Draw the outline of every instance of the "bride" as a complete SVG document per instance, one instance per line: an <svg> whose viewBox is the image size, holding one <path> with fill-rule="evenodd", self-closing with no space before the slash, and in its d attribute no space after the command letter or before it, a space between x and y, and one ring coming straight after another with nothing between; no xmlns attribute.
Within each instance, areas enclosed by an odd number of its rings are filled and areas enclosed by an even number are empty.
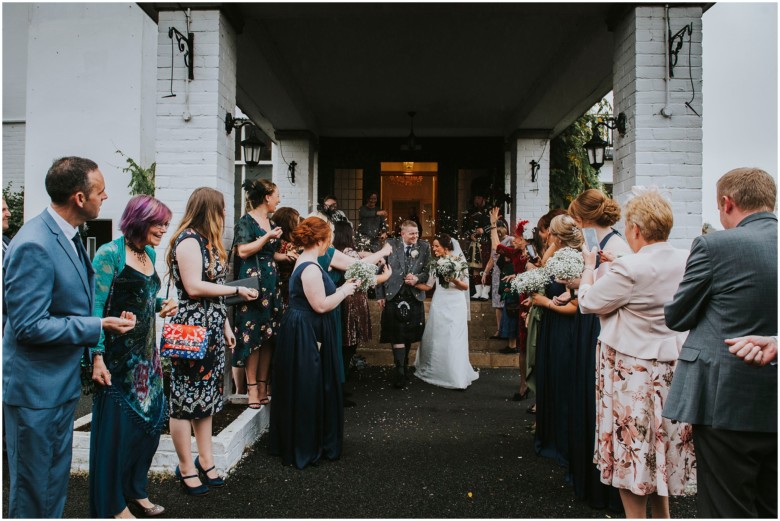
<svg viewBox="0 0 780 521"><path fill-rule="evenodd" d="M432 273L428 280L433 285L417 284L417 288L427 291L437 287L430 304L430 311L415 362L416 376L428 383L446 388L457 389L465 389L480 375L472 369L469 359L468 338L469 300L468 295L469 283L467 274L461 278L441 281ZM457 241L446 234L442 234L432 241L432 250L436 258L450 255L463 257L462 251Z"/></svg>

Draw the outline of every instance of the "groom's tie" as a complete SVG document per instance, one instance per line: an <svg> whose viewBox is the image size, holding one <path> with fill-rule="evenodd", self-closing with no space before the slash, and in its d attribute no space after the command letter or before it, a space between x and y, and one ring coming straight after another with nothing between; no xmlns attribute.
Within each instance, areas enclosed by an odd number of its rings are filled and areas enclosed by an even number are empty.
<svg viewBox="0 0 780 521"><path fill-rule="evenodd" d="M408 257L410 256L411 246L412 245L406 245L405 250L405 256Z"/></svg>

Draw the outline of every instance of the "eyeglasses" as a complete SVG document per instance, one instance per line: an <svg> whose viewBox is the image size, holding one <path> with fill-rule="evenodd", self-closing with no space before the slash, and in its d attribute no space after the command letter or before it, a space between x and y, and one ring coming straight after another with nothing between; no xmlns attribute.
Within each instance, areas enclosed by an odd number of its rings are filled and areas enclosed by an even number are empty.
<svg viewBox="0 0 780 521"><path fill-rule="evenodd" d="M166 229L168 228L170 224L169 222L164 222L166 223L156 223L151 226L164 229Z"/></svg>

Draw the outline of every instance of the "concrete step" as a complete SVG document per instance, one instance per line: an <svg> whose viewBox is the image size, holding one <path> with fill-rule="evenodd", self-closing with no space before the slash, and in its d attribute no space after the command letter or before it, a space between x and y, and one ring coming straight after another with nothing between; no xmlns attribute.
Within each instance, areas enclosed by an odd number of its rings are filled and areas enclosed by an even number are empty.
<svg viewBox="0 0 780 521"><path fill-rule="evenodd" d="M489 338L496 330L495 311L489 301L471 301L471 321L469 321L469 351L471 364L476 367L485 368L518 367L518 355L499 353L501 349L507 345L506 340ZM369 303L372 327L372 342L363 344L358 347L357 354L363 357L369 365L378 366L393 366L393 360L390 345L377 343L380 336L380 312L378 304L373 301ZM412 345L411 361L415 359L418 343ZM426 317L430 307L430 299L426 299L425 304Z"/></svg>

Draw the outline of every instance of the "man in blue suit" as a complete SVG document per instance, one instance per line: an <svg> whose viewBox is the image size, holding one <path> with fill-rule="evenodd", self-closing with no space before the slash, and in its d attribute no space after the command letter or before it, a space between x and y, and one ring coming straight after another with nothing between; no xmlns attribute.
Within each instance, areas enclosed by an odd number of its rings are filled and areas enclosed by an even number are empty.
<svg viewBox="0 0 780 521"><path fill-rule="evenodd" d="M725 230L700 236L693 241L684 277L672 301L665 306L665 322L671 330L690 332L680 352L672 384L663 411L663 417L693 424L693 441L696 455L698 490L698 517L713 518L777 517L778 404L777 400L778 370L776 365L749 364L730 352L730 345L738 354L745 345L740 337L747 335L776 335L778 330L778 221L774 211L776 203L776 183L770 175L758 168L738 168L727 173L717 181L718 209Z"/></svg>
<svg viewBox="0 0 780 521"><path fill-rule="evenodd" d="M103 176L94 161L76 157L66 157L55 161L46 176L45 184L52 205L23 226L8 247L3 262L5 282L4 295L8 314L3 339L3 403L10 482L9 516L13 518L42 518L61 517L65 503L71 462L74 413L80 394L80 359L86 346L96 346L104 331L121 335L135 327L135 316L125 313L122 317L92 318L94 294L94 274L85 249L79 237L78 226L98 216L102 202L107 198Z"/></svg>

